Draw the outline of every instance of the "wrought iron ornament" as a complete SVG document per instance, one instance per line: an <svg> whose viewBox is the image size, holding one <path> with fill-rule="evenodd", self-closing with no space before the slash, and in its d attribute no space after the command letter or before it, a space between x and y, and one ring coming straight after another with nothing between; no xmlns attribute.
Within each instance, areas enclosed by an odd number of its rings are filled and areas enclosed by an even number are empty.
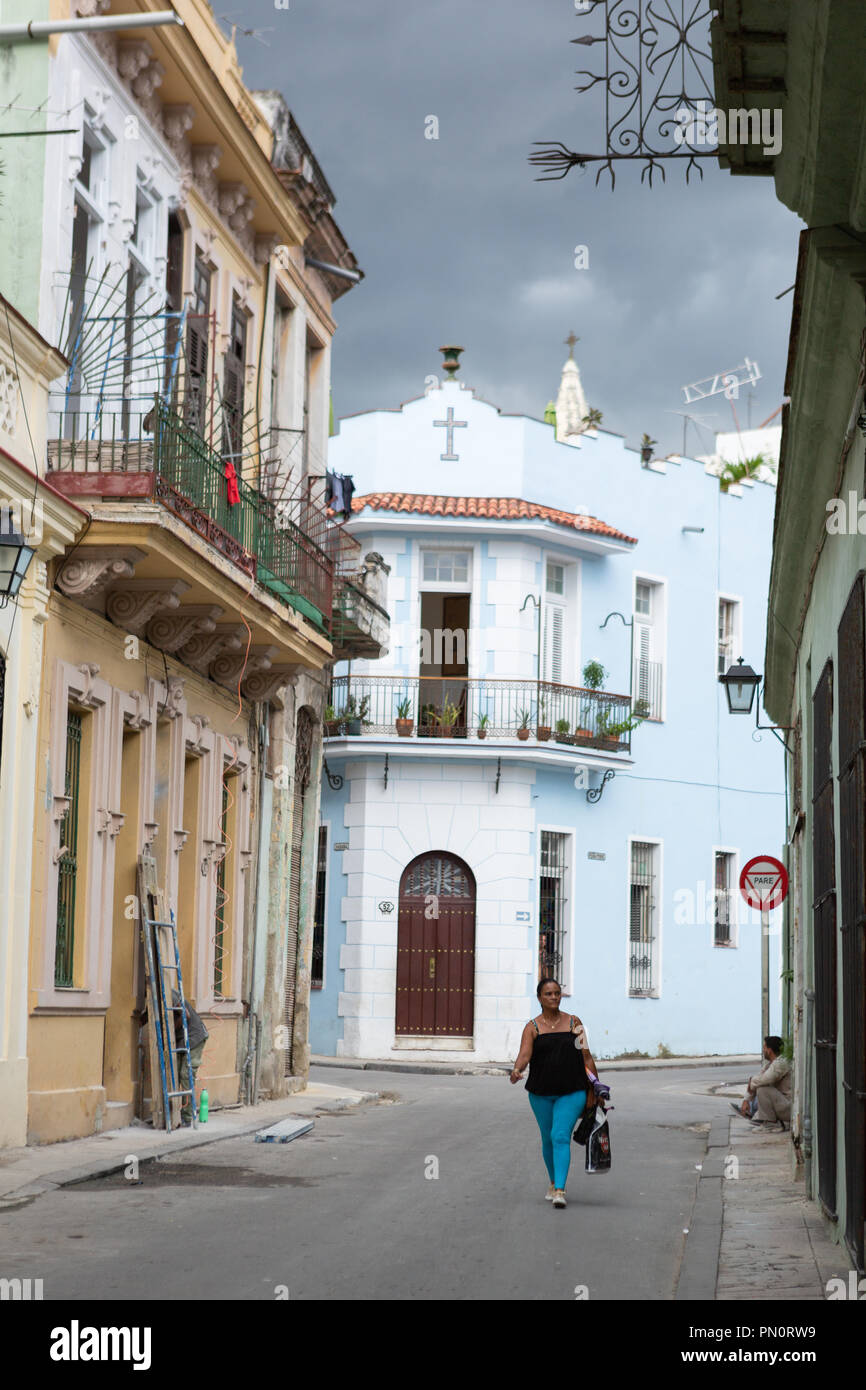
<svg viewBox="0 0 866 1390"><path fill-rule="evenodd" d="M547 172L538 182L564 178L572 167L598 162L596 185L604 169L611 175L611 189L615 186L614 160L642 160L641 183L647 175L650 186L655 170L665 179L664 160L686 160L686 182L694 168L703 178L699 159L716 157L717 147L707 148L706 115L714 102L708 32L711 13L707 0L583 0L583 11L590 16L603 7L604 34L584 35L570 42L586 46L604 44L604 68L602 72L577 71L587 81L576 89L583 93L602 83L605 93L606 154L578 154L559 142L534 142L542 148L528 159Z"/></svg>

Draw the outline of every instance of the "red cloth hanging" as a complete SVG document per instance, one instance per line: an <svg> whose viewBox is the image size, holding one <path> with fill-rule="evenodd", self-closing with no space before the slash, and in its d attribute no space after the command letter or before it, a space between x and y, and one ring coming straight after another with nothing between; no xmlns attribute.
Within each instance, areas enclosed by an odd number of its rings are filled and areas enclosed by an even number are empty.
<svg viewBox="0 0 866 1390"><path fill-rule="evenodd" d="M227 500L229 505L232 506L241 502L235 467L231 460L226 460L224 474L227 484Z"/></svg>

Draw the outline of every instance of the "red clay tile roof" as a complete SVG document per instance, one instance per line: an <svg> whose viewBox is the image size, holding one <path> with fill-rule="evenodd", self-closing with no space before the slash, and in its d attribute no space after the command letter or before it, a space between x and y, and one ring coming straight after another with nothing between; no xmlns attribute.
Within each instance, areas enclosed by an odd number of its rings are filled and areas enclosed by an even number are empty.
<svg viewBox="0 0 866 1390"><path fill-rule="evenodd" d="M538 519L607 537L631 544L637 544L636 540L592 516L576 514L515 498L437 496L420 494L384 493L374 493L353 497L352 512L360 512L365 508L440 516L475 517L483 519Z"/></svg>

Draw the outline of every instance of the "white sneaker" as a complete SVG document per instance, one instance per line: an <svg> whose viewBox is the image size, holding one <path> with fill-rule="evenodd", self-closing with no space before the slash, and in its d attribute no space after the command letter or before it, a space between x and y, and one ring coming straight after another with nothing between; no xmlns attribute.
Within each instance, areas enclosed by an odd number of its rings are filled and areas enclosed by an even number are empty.
<svg viewBox="0 0 866 1390"><path fill-rule="evenodd" d="M567 1204L564 1190L556 1190L552 1199L553 1205L556 1208L565 1208Z"/></svg>
<svg viewBox="0 0 866 1390"><path fill-rule="evenodd" d="M549 1201L553 1201L555 1190L554 1184L551 1182L545 1195L545 1200Z"/></svg>

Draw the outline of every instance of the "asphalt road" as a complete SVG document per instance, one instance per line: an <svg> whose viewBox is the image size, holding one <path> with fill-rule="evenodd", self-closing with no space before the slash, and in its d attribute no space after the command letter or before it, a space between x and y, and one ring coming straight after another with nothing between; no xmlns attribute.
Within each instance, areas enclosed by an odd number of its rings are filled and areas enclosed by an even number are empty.
<svg viewBox="0 0 866 1390"><path fill-rule="evenodd" d="M664 1300L672 1299L709 1122L729 1106L709 1088L743 1078L741 1066L613 1073L612 1173L590 1177L583 1172L583 1149L573 1145L567 1210L555 1210L543 1199L547 1184L537 1129L522 1084L513 1088L505 1077L452 1077L314 1069L313 1079L388 1093L395 1101L317 1117L314 1131L286 1145L256 1144L252 1136L222 1141L142 1167L138 1186L120 1174L56 1191L0 1218L0 1272L7 1277L42 1278L45 1300L229 1299L234 1300L569 1300L585 1285L589 1299Z"/></svg>

